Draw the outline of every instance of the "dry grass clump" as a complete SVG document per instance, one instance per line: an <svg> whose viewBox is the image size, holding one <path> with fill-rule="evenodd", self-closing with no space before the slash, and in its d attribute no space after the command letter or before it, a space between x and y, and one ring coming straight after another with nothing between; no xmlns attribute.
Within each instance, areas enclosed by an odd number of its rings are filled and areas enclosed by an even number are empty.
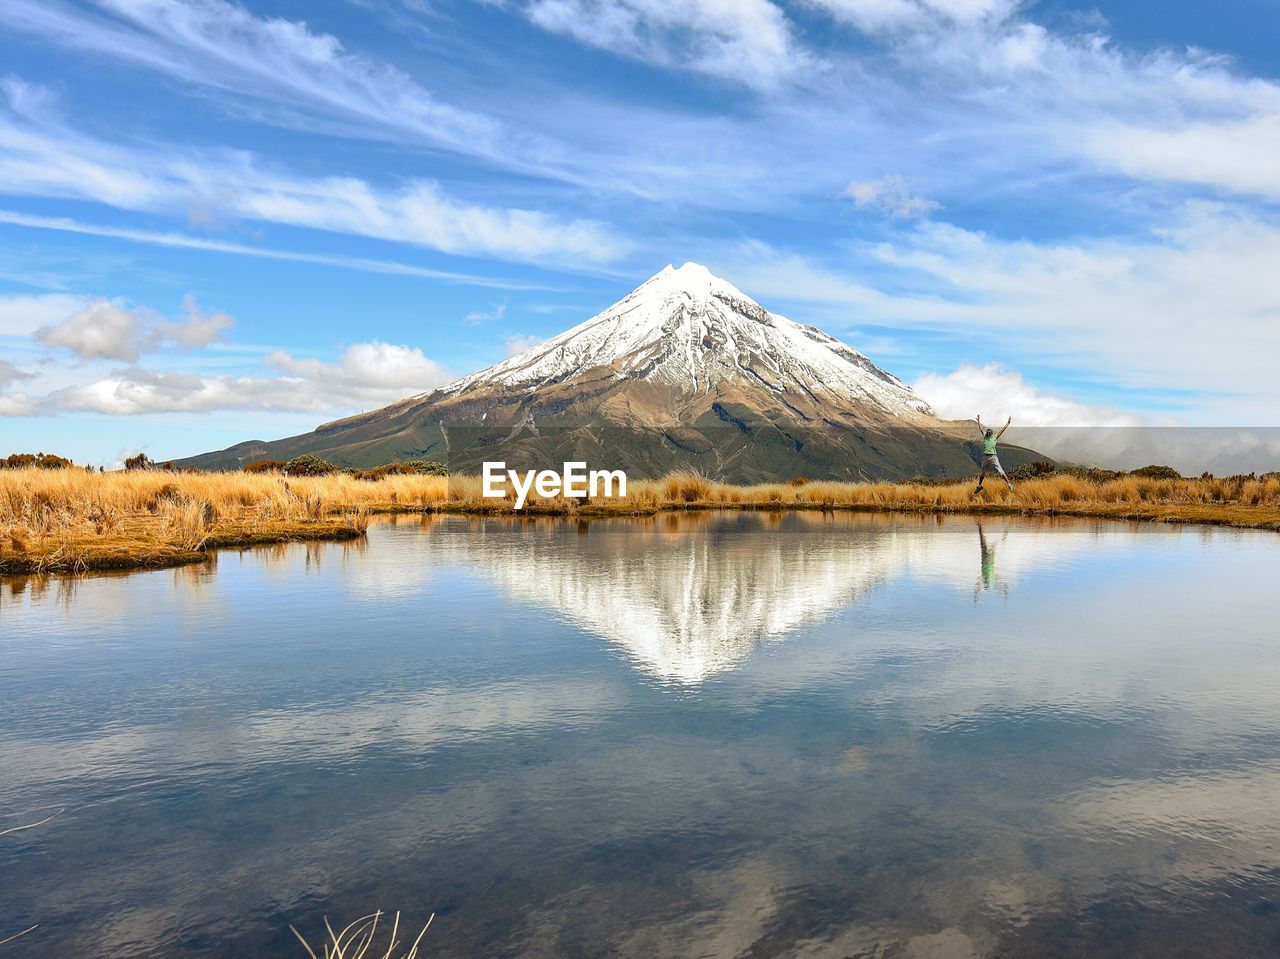
<svg viewBox="0 0 1280 959"><path fill-rule="evenodd" d="M367 526L369 511L358 503L337 502L309 481L289 481L270 475L180 473L146 470L101 474L80 470L27 468L0 471L0 572L78 571L88 569L172 564L200 560L209 548L297 539L359 535Z"/></svg>
<svg viewBox="0 0 1280 959"><path fill-rule="evenodd" d="M813 509L849 509L877 511L1053 514L1214 523L1280 529L1280 477L1168 479L1131 475L1099 480L1062 472L1018 482L1013 493L994 483L975 496L971 479L956 482L858 483L813 481L734 486L680 473L660 480L631 482L625 499L544 502L532 497L525 509L617 513L696 508ZM486 500L476 506L492 511L495 501Z"/></svg>
<svg viewBox="0 0 1280 959"><path fill-rule="evenodd" d="M395 913L384 951L381 945L374 945L378 938L378 925L384 913L379 911L354 921L340 931L335 933L326 915L324 922L329 939L321 944L321 952L317 953L293 925L289 926L304 948L311 959L369 959L416 959L418 947L434 919L433 912L406 952L400 953L395 952L402 945L399 938L400 912ZM370 948L374 948L375 952L369 953Z"/></svg>
<svg viewBox="0 0 1280 959"><path fill-rule="evenodd" d="M677 472L671 474L661 481L662 496L668 501L689 503L704 502L708 500L714 487L711 481L695 473L689 472Z"/></svg>

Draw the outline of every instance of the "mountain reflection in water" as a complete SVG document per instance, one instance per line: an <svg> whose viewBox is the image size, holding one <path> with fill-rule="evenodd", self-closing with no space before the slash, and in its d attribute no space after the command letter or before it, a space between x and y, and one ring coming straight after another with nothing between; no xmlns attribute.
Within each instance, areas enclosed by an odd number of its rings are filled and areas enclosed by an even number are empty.
<svg viewBox="0 0 1280 959"><path fill-rule="evenodd" d="M1010 956L1015 957L1269 955L1280 940L1280 651L1273 631L1280 544L1274 534L1113 523L799 513L729 513L590 522L402 517L374 523L367 542L294 545L219 555L211 565L133 575L0 579L0 829L65 809L46 826L0 838L0 937L39 922L40 930L6 948L15 956L297 957L289 929L390 907L420 919L435 911L428 956Z"/></svg>

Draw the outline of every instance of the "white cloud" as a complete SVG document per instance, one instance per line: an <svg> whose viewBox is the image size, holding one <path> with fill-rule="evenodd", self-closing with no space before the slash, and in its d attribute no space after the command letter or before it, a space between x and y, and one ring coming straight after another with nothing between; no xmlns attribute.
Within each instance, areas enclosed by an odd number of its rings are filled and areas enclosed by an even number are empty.
<svg viewBox="0 0 1280 959"><path fill-rule="evenodd" d="M131 308L104 298L89 300L77 297L27 298L11 304L24 319L17 326L27 329L31 312L48 317L50 305L73 311L31 332L34 341L74 355L75 365L58 364L46 356L38 372L28 372L7 359L0 359L0 416L40 416L75 411L122 415L232 410L331 413L381 406L450 382L457 375L416 348L376 341L350 344L334 363L300 357L279 349L263 356L261 370L215 375L189 370L154 370L138 365L144 353L201 350L224 338L236 321L223 312L202 310L192 295L187 295L179 319L167 320L146 307ZM29 381L29 392L9 392L17 383ZM129 364L112 369L111 360Z"/></svg>
<svg viewBox="0 0 1280 959"><path fill-rule="evenodd" d="M851 181L841 195L852 200L858 209L874 209L895 218L910 219L923 217L938 209L940 205L934 201L912 194L910 181L900 175L889 174L876 180Z"/></svg>
<svg viewBox="0 0 1280 959"><path fill-rule="evenodd" d="M78 411L122 416L158 413L226 411L230 410L306 412L320 414L375 408L442 385L456 376L416 348L373 341L351 345L335 363L296 357L281 350L268 355L264 365L279 375L205 375L172 371L154 371L133 367L117 370L102 378L55 391L38 404L41 412Z"/></svg>
<svg viewBox="0 0 1280 959"><path fill-rule="evenodd" d="M129 210L181 214L195 205L218 210L234 217L401 242L459 255L481 255L524 261L554 260L597 265L618 259L630 245L602 224L591 220L565 220L534 210L473 205L447 196L436 182L416 179L386 190L358 178L337 176L309 179L262 171L248 154L235 153L213 158L189 155L164 144L145 150L121 148L80 134L53 118L32 88L8 84L8 110L0 111L0 183L9 194L86 199Z"/></svg>
<svg viewBox="0 0 1280 959"><path fill-rule="evenodd" d="M37 340L48 347L66 349L82 359L112 359L136 363L141 349L142 322L137 312L123 309L105 299L98 299L58 324L43 327L34 334Z"/></svg>
<svg viewBox="0 0 1280 959"><path fill-rule="evenodd" d="M373 341L351 345L334 365L311 359L299 359L284 351L276 351L266 356L265 365L287 374L304 377L325 384L340 392L346 391L356 395L369 391L387 397L387 402L402 398L409 393L423 392L456 379L456 374L425 356L419 348Z"/></svg>
<svg viewBox="0 0 1280 959"><path fill-rule="evenodd" d="M57 322L42 326L34 332L35 339L47 347L65 349L82 360L104 359L135 363L141 354L173 346L185 351L204 348L224 338L225 332L234 325L234 319L220 311L205 315L189 293L183 300L184 319L173 322L163 320L146 309L126 309L105 298L98 298Z"/></svg>
<svg viewBox="0 0 1280 959"><path fill-rule="evenodd" d="M506 354L509 357L522 353L545 342L545 338L534 335L509 334L504 339Z"/></svg>
<svg viewBox="0 0 1280 959"><path fill-rule="evenodd" d="M1047 393L1025 381L1021 374L993 363L983 366L964 365L948 374L930 373L922 374L911 387L931 404L940 417L951 419L972 419L981 414L986 423L999 425L1012 415L1019 427L1145 426L1151 421L1130 413L1088 404Z"/></svg>
<svg viewBox="0 0 1280 959"><path fill-rule="evenodd" d="M781 9L767 0L687 0L678 4L665 0L533 0L524 10L533 23L549 31L567 34L582 42L669 68L684 68L762 88L773 87L805 59L795 47L789 23Z"/></svg>

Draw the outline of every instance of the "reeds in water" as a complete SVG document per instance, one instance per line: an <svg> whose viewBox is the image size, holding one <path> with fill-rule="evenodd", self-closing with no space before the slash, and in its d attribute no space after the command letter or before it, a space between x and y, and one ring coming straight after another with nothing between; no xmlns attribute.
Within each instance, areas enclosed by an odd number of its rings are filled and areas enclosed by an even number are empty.
<svg viewBox="0 0 1280 959"><path fill-rule="evenodd" d="M340 931L335 932L326 915L324 922L329 940L321 942L321 952L317 952L293 925L289 926L304 948L311 959L416 959L418 947L434 919L433 912L406 952L396 952L402 945L399 935L400 925L400 912L395 913L389 933L385 940L385 950L379 942L378 929L380 921L385 914L379 911L355 920Z"/></svg>

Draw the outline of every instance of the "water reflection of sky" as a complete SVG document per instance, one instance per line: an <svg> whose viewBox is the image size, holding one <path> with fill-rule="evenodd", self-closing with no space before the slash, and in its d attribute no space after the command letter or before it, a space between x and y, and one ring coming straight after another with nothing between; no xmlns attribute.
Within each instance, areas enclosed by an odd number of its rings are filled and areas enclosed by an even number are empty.
<svg viewBox="0 0 1280 959"><path fill-rule="evenodd" d="M443 519L376 525L367 544L300 545L219 557L215 567L76 580L5 580L0 587L0 826L65 806L49 826L0 839L0 934L40 921L42 934L8 946L15 955L297 955L286 926L379 907L437 913L432 955L1077 955L1265 954L1280 933L1280 833L1272 808L1280 789L1280 654L1272 636L1280 552L1272 534L1082 522L737 514L578 524Z"/></svg>

